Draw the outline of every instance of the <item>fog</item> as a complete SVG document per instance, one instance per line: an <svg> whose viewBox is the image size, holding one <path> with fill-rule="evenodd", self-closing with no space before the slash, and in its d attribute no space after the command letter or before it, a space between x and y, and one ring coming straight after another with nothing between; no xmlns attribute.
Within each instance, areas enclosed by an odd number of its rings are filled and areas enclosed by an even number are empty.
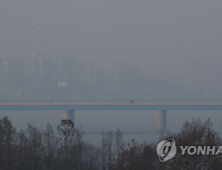
<svg viewBox="0 0 222 170"><path fill-rule="evenodd" d="M30 0L11 0L0 2L0 92L23 90L31 90L43 91L59 98L63 101L80 101L79 99L99 91L110 91L114 90L127 91L135 91L150 98L159 98L167 96L170 101L175 98L186 96L191 97L202 96L209 91L214 97L221 93L222 83L221 71L222 59L221 55L222 33L221 12L222 1L216 0L169 0L165 1L157 0L92 0ZM168 121L170 129L178 128L178 124L172 123L170 119L177 120L182 124L186 119L190 119L195 116L214 119L218 129L221 123L220 116L211 111L207 114L205 110L203 114L189 114L185 116L180 112L179 116L171 117ZM33 115L26 119L27 121L18 123L19 128L30 121L39 122L55 122L59 119L59 114L50 120L42 120L43 112L39 116ZM96 121L87 127L87 113L78 113L76 118L83 122L77 125L90 129L99 122ZM37 58L33 60L37 65L38 58L42 58L39 70L32 72L32 66L27 66L31 57ZM54 66L56 56L74 59L65 61L62 67ZM112 123L116 122L116 113L112 113L113 117L110 125L103 124L95 130L112 129ZM108 114L92 113L105 121ZM68 87L58 87L58 82L68 82ZM133 128L129 125L133 122L129 121L126 126L121 127L127 131ZM120 119L130 119L125 112ZM134 126L138 126L139 122L144 120L143 115ZM10 113L12 119L16 121L17 117ZM151 128L145 127L137 127L138 130ZM146 118L153 119L154 115ZM1 111L1 115L5 115L5 112ZM3 62L8 60L8 65ZM26 58L21 60L17 58Z"/></svg>

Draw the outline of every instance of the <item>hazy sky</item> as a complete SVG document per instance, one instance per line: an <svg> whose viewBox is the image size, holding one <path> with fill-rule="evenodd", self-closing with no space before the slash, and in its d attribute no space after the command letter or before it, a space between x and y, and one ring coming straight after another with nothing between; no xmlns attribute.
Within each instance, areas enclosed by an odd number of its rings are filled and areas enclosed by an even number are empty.
<svg viewBox="0 0 222 170"><path fill-rule="evenodd" d="M113 0L8 0L2 0L0 4L0 54L7 54L18 53L27 55L32 52L37 53L46 53L50 54L63 53L67 54L88 62L96 62L100 64L107 65L111 63L125 61L132 67L140 68L144 72L166 78L180 78L185 82L190 80L191 83L200 77L204 77L198 82L204 84L208 82L207 88L211 88L215 86L213 82L222 83L217 77L211 76L216 72L213 64L217 64L217 71L221 72L220 67L222 63L221 57L222 33L222 24L221 20L222 12L221 8L222 4L222 0ZM202 70L209 70L206 75Z"/></svg>

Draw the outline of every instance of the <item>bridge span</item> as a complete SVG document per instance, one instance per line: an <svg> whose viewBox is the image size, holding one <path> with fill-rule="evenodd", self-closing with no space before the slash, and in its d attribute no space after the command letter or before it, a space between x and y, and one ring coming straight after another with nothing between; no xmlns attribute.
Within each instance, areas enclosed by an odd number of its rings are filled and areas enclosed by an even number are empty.
<svg viewBox="0 0 222 170"><path fill-rule="evenodd" d="M222 110L222 103L167 103L0 103L0 110L63 110L63 120L67 120L69 119L73 121L74 123L74 115L76 110L139 110L155 110L157 115L157 131L158 131L163 135L167 130L167 111L170 110Z"/></svg>
<svg viewBox="0 0 222 170"><path fill-rule="evenodd" d="M174 103L0 103L0 110L222 110L222 103L183 103L185 104L178 103L180 104Z"/></svg>

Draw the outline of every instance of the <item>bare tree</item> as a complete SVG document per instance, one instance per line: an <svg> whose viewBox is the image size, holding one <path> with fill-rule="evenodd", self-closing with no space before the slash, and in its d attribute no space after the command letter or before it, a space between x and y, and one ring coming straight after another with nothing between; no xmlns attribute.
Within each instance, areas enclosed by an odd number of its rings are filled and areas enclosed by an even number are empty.
<svg viewBox="0 0 222 170"><path fill-rule="evenodd" d="M48 123L46 126L46 130L43 133L43 137L44 153L44 163L47 170L49 170L53 169L53 164L52 166L53 160L55 157L56 147L57 143L58 143L54 134L54 131L51 124Z"/></svg>
<svg viewBox="0 0 222 170"><path fill-rule="evenodd" d="M30 155L32 158L33 165L33 169L40 169L41 165L42 143L42 135L40 131L37 127L34 126L36 125L28 124L27 130L29 142L30 150Z"/></svg>
<svg viewBox="0 0 222 170"><path fill-rule="evenodd" d="M12 154L15 141L16 133L16 129L13 127L11 122L8 117L2 117L2 119L0 119L0 161L1 167L9 169L11 169L12 165L13 164L15 160L14 159L12 163L13 155L14 154Z"/></svg>
<svg viewBox="0 0 222 170"><path fill-rule="evenodd" d="M29 151L29 146L27 137L24 131L22 129L18 134L18 152L19 156L18 157L19 161L18 159L19 165L19 169L24 170L29 169L28 164L30 157L29 159L29 155L28 151L29 153L28 149Z"/></svg>
<svg viewBox="0 0 222 170"><path fill-rule="evenodd" d="M84 148L84 143L82 139L84 132L81 131L81 129L75 129L74 126L73 122L70 120L62 120L60 124L57 128L58 131L60 135L61 152L63 159L64 157L65 169L68 170L75 167L76 169L81 170L82 164L82 156Z"/></svg>
<svg viewBox="0 0 222 170"><path fill-rule="evenodd" d="M212 124L209 118L208 120L207 118L206 122L201 122L200 119L194 119L190 122L186 122L183 126L180 132L181 133L176 134L170 133L165 137L168 138L173 138L177 141L177 145L180 146L218 146L222 143L219 137L212 127ZM205 155L183 155L179 152L176 157L176 158L171 161L169 161L169 165L168 166L172 168L176 168L180 167L181 169L198 170L202 170L204 169L211 170L213 165L214 160L219 156ZM177 151L180 151L179 147Z"/></svg>
<svg viewBox="0 0 222 170"><path fill-rule="evenodd" d="M116 153L118 152L116 152L115 133L114 133L110 131L110 132L105 133L105 132L102 133L101 150L101 156L102 160L101 158L102 168L104 170L111 170L113 169L113 165L114 161L116 158Z"/></svg>
<svg viewBox="0 0 222 170"><path fill-rule="evenodd" d="M124 151L125 144L123 140L124 140L123 137L123 133L119 130L121 129L117 129L116 133L115 134L116 149L117 158L117 162L119 162L119 158L122 151L123 149Z"/></svg>

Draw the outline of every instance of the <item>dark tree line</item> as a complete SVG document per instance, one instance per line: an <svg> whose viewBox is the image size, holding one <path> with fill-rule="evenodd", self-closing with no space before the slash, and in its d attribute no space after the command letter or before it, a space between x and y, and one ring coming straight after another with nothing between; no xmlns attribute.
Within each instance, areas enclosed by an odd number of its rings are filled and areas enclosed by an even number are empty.
<svg viewBox="0 0 222 170"><path fill-rule="evenodd" d="M174 170L194 170L219 170L222 166L222 156L220 155L215 156L209 155L204 156L196 155L183 155L179 152L174 159L164 163L160 162L156 153L156 143L152 144L140 143L133 139L128 143L124 141L122 132L119 129L115 132L102 133L101 141L99 145L95 145L83 140L84 132L80 129L75 129L72 121L63 120L58 126L56 132L50 124L47 124L45 130L42 130L30 123L25 130L16 131L8 117L2 117L0 120L0 170L85 170L169 170L167 169ZM212 130L212 124L209 119L205 122L201 122L199 119L194 119L190 122L186 122L179 133L170 133L165 136L167 138L174 138L176 141L178 146L183 145L197 146L201 145L214 146L219 146L222 144L219 136Z"/></svg>

